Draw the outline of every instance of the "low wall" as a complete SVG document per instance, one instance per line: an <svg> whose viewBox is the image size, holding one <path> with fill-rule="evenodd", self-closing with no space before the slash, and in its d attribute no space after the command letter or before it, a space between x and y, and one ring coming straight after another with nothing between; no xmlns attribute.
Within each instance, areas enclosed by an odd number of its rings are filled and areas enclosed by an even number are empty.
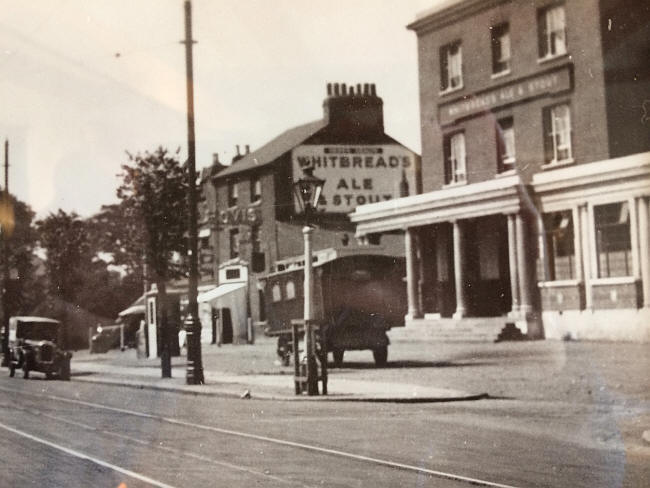
<svg viewBox="0 0 650 488"><path fill-rule="evenodd" d="M650 343L650 308L642 308L640 309L615 309L548 311L542 312L542 319L546 338L551 339L599 340L628 341Z"/></svg>

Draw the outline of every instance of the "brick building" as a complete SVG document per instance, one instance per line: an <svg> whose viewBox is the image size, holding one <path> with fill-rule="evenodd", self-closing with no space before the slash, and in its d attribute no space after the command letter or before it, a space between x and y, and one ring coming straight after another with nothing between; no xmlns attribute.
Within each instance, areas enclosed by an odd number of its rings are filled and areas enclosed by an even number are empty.
<svg viewBox="0 0 650 488"><path fill-rule="evenodd" d="M419 55L423 194L357 208L352 218L359 236L405 229L410 318L442 318L435 321L413 320L412 327L455 328L472 316L478 332L481 317L491 339L509 321L531 337L572 337L650 340L650 262L648 244L650 176L650 3L633 0L448 0L419 16L409 27L417 34Z"/></svg>
<svg viewBox="0 0 650 488"><path fill-rule="evenodd" d="M313 235L313 250L378 244L403 256L403 248L400 236L388 236L379 241L372 238L361 241L354 238L355 229L347 216L357 205L396 198L402 195L416 192L419 187L419 156L384 132L383 103L373 84L350 86L336 83L327 85L327 95L323 103L324 118L287 130L255 151L247 151L225 168L215 159L214 169L205 170L203 179L204 197L201 211L202 219L200 230L202 289L206 290L222 283L215 278L232 268L232 274L245 273L248 281L248 305L253 321L263 321L266 295L258 277L276 269L276 261L284 262L303 253L303 220L293 196L292 182L303 175L303 167L314 167L314 175L326 180L316 223L318 228Z"/></svg>

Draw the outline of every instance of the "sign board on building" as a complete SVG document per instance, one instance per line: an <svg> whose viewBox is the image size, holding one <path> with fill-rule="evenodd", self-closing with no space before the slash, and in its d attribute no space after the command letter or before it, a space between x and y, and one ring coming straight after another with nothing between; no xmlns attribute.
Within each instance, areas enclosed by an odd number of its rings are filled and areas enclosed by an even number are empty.
<svg viewBox="0 0 650 488"><path fill-rule="evenodd" d="M488 111L501 106L522 101L542 95L551 94L571 89L571 79L569 67L564 68L546 73L481 92L445 104L441 104L439 108L439 120L441 125L448 125L461 118Z"/></svg>
<svg viewBox="0 0 650 488"><path fill-rule="evenodd" d="M322 193L321 206L318 208L330 213L349 213L360 205L393 199L400 197L400 186L405 178L410 194L415 193L415 176L416 154L401 145L304 145L296 147L292 153L293 178L298 179L302 176L304 167L313 167L315 176L326 180Z"/></svg>

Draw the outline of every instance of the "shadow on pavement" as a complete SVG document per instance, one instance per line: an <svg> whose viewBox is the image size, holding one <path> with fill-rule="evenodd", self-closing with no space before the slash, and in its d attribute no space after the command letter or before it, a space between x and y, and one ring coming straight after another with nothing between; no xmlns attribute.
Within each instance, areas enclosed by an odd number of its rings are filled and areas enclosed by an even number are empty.
<svg viewBox="0 0 650 488"><path fill-rule="evenodd" d="M382 369L421 368L446 368L482 366L494 364L493 362L467 361L430 361L408 360L398 360L394 361L390 361L384 366L378 367L372 362L351 362L345 361L342 366L336 367L333 362L328 362L328 369L339 371L343 371L346 369Z"/></svg>

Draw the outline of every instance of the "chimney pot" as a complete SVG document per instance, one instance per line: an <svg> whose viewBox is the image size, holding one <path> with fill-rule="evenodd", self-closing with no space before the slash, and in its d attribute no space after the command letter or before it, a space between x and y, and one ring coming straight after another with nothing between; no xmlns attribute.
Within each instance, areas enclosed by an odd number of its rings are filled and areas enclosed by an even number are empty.
<svg viewBox="0 0 650 488"><path fill-rule="evenodd" d="M334 86L334 94L335 96L339 96L339 83L335 83Z"/></svg>
<svg viewBox="0 0 650 488"><path fill-rule="evenodd" d="M376 96L376 87L374 83L370 85L371 89L371 94L372 96Z"/></svg>
<svg viewBox="0 0 650 488"><path fill-rule="evenodd" d="M354 96L355 92L354 93L354 88L355 87L351 86L349 91L349 95Z"/></svg>
<svg viewBox="0 0 650 488"><path fill-rule="evenodd" d="M328 97L332 95L332 83L327 83L327 95Z"/></svg>
<svg viewBox="0 0 650 488"><path fill-rule="evenodd" d="M250 145L246 144L245 147L245 154L249 154L250 152Z"/></svg>
<svg viewBox="0 0 650 488"><path fill-rule="evenodd" d="M240 146L238 145L236 145L236 150L237 156L240 156Z"/></svg>
<svg viewBox="0 0 650 488"><path fill-rule="evenodd" d="M220 164L219 158L219 154L217 153L213 153L213 165Z"/></svg>
<svg viewBox="0 0 650 488"><path fill-rule="evenodd" d="M362 93L362 85L359 83L358 82L356 91L357 95L361 95L366 93Z"/></svg>
<svg viewBox="0 0 650 488"><path fill-rule="evenodd" d="M347 87L345 83L343 83L342 86L342 90L341 95L343 96L347 96Z"/></svg>
<svg viewBox="0 0 650 488"><path fill-rule="evenodd" d="M365 83L364 86L364 95L366 95L370 96L371 94L370 87L369 83Z"/></svg>

